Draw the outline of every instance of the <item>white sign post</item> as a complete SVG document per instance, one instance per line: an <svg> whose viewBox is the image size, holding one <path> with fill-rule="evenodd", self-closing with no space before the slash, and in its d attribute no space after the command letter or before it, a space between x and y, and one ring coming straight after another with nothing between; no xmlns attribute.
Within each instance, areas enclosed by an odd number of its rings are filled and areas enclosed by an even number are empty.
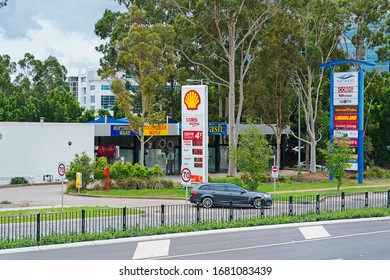
<svg viewBox="0 0 390 280"><path fill-rule="evenodd" d="M191 182L191 172L189 168L182 168L181 173L181 179L182 185L186 186L185 187L186 195L186 205L188 201L188 187L190 186Z"/></svg>
<svg viewBox="0 0 390 280"><path fill-rule="evenodd" d="M58 166L58 172L59 176L61 176L62 195L61 199L62 211L63 214L64 208L64 187L63 185L64 177L66 173L66 168L65 163L61 162L60 162Z"/></svg>
<svg viewBox="0 0 390 280"><path fill-rule="evenodd" d="M274 198L276 195L276 178L278 178L278 166L274 165L274 167L273 165L271 171L271 176L274 180Z"/></svg>
<svg viewBox="0 0 390 280"><path fill-rule="evenodd" d="M278 167L276 166L272 166L272 174L271 172L272 178L278 178Z"/></svg>
<svg viewBox="0 0 390 280"><path fill-rule="evenodd" d="M208 181L208 89L206 85L187 85L182 87L182 96L181 100L182 116L182 183L185 185L189 185L192 183L200 183ZM188 173L190 177L188 178Z"/></svg>

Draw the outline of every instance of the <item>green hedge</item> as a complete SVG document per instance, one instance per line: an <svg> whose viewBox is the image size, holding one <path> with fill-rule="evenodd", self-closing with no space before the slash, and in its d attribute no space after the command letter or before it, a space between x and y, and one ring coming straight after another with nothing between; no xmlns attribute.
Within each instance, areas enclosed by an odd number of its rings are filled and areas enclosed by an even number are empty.
<svg viewBox="0 0 390 280"><path fill-rule="evenodd" d="M15 177L13 178L12 178L10 183L13 184L27 184L28 182L28 180L26 178L22 177Z"/></svg>

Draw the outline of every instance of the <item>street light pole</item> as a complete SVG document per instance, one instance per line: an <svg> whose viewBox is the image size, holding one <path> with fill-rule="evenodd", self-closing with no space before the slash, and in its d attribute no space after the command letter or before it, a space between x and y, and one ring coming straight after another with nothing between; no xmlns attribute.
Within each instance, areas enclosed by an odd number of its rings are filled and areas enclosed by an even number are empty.
<svg viewBox="0 0 390 280"><path fill-rule="evenodd" d="M298 165L296 166L299 166L301 161L301 138L300 131L301 133L300 122L300 110L301 94L301 90L299 85L298 87L298 96L299 94L298 101Z"/></svg>

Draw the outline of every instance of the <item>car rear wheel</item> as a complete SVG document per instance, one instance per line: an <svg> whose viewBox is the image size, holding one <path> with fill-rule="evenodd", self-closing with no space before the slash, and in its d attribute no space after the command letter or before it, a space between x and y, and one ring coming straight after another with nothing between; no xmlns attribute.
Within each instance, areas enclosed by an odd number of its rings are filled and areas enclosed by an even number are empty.
<svg viewBox="0 0 390 280"><path fill-rule="evenodd" d="M255 198L253 201L253 206L254 208L259 209L263 207L264 206L263 199L261 198Z"/></svg>
<svg viewBox="0 0 390 280"><path fill-rule="evenodd" d="M213 206L213 202L212 198L208 197L206 197L202 199L202 204L204 208L211 208Z"/></svg>

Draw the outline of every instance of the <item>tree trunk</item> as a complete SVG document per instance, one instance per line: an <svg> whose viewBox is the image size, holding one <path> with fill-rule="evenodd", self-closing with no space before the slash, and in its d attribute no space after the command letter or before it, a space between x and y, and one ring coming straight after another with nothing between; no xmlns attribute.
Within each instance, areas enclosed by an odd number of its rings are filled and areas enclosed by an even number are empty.
<svg viewBox="0 0 390 280"><path fill-rule="evenodd" d="M228 117L229 121L228 125L229 127L229 146L236 148L237 146L236 131L237 129L235 121L235 47L234 28L234 24L229 25L229 95L228 99L229 103L229 113ZM237 176L236 160L229 158L228 172L228 176L232 176L233 177Z"/></svg>
<svg viewBox="0 0 390 280"><path fill-rule="evenodd" d="M145 150L145 137L143 133L140 136L140 149L139 160L139 164L142 166L144 166Z"/></svg>

